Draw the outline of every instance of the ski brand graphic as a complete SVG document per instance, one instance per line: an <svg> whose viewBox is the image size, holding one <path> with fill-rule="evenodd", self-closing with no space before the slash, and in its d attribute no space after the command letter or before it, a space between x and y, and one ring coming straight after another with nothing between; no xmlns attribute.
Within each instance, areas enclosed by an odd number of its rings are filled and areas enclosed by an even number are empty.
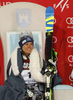
<svg viewBox="0 0 73 100"><path fill-rule="evenodd" d="M61 0L57 5L55 4L53 5L56 10L59 7L61 8L61 12L63 12L63 11L65 8L68 9L69 8L69 4L68 3L69 0L66 0L66 1L65 0ZM64 4L62 4L63 2ZM65 2L64 2L65 1Z"/></svg>
<svg viewBox="0 0 73 100"><path fill-rule="evenodd" d="M47 31L52 32L53 32L53 28L54 20L53 22L54 18L54 15L47 17L46 22L46 27L47 25L46 29Z"/></svg>
<svg viewBox="0 0 73 100"><path fill-rule="evenodd" d="M17 9L16 12L16 20L17 24L21 27L27 27L30 23L31 18L29 17L31 17L30 14L30 10L28 9Z"/></svg>
<svg viewBox="0 0 73 100"><path fill-rule="evenodd" d="M73 36L68 36L67 39L68 45L69 43L68 47L73 47Z"/></svg>
<svg viewBox="0 0 73 100"><path fill-rule="evenodd" d="M73 28L73 17L68 17L66 20L67 26L68 24L67 28Z"/></svg>
<svg viewBox="0 0 73 100"><path fill-rule="evenodd" d="M53 32L53 30L54 18L53 8L49 7L50 10L49 11L47 7L46 14L46 32ZM49 13L48 14L48 12L49 12Z"/></svg>

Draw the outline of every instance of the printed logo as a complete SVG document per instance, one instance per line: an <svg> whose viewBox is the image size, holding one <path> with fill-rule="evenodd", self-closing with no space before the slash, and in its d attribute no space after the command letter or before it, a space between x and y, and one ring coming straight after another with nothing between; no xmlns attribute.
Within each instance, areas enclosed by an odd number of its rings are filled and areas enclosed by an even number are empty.
<svg viewBox="0 0 73 100"><path fill-rule="evenodd" d="M70 68L71 67L73 67L73 55L69 55L68 58ZM73 78L72 74L73 76L73 70L71 76Z"/></svg>
<svg viewBox="0 0 73 100"><path fill-rule="evenodd" d="M71 64L73 61L73 55L69 55L68 58L68 60Z"/></svg>
<svg viewBox="0 0 73 100"><path fill-rule="evenodd" d="M69 55L68 58L70 68L71 67L73 67L73 55Z"/></svg>
<svg viewBox="0 0 73 100"><path fill-rule="evenodd" d="M67 26L68 24L67 28L73 28L73 17L68 17L66 20Z"/></svg>
<svg viewBox="0 0 73 100"><path fill-rule="evenodd" d="M0 2L0 9L2 5L3 6L8 4L11 4L11 2Z"/></svg>
<svg viewBox="0 0 73 100"><path fill-rule="evenodd" d="M28 68L29 67L29 63L24 63L23 66L23 68Z"/></svg>
<svg viewBox="0 0 73 100"><path fill-rule="evenodd" d="M27 41L25 40L23 40L22 43L23 44Z"/></svg>
<svg viewBox="0 0 73 100"><path fill-rule="evenodd" d="M53 37L53 43L56 43L57 41L57 39L54 35Z"/></svg>
<svg viewBox="0 0 73 100"><path fill-rule="evenodd" d="M73 47L73 37L72 36L68 36L67 39L68 44L69 43L68 47Z"/></svg>
<svg viewBox="0 0 73 100"><path fill-rule="evenodd" d="M69 80L72 81L73 81L73 68L70 76L69 75Z"/></svg>
<svg viewBox="0 0 73 100"><path fill-rule="evenodd" d="M54 25L56 22L56 18L54 18Z"/></svg>
<svg viewBox="0 0 73 100"><path fill-rule="evenodd" d="M66 23L69 24L73 24L73 17L69 17L66 19Z"/></svg>
<svg viewBox="0 0 73 100"><path fill-rule="evenodd" d="M31 41L31 38L27 38L27 41Z"/></svg>
<svg viewBox="0 0 73 100"><path fill-rule="evenodd" d="M21 27L27 27L30 23L30 18L31 20L30 16L31 18L30 14L30 10L26 9L17 9L16 12L16 20L17 24Z"/></svg>
<svg viewBox="0 0 73 100"><path fill-rule="evenodd" d="M62 13L65 8L68 9L69 7L68 1L70 0L66 0L64 3L64 0L62 0L56 5L55 3L53 6L56 10L59 6L61 9L61 11ZM62 4L63 3L65 4Z"/></svg>
<svg viewBox="0 0 73 100"><path fill-rule="evenodd" d="M70 67L73 67L73 64L69 64Z"/></svg>
<svg viewBox="0 0 73 100"><path fill-rule="evenodd" d="M70 35L67 39L68 44L69 43L73 43L73 37L71 36Z"/></svg>
<svg viewBox="0 0 73 100"><path fill-rule="evenodd" d="M73 86L73 83L69 84L72 86Z"/></svg>

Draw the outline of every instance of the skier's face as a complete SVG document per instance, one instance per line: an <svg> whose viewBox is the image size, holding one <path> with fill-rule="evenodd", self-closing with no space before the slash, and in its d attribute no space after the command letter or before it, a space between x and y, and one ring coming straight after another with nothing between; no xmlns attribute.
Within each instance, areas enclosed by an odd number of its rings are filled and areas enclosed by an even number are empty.
<svg viewBox="0 0 73 100"><path fill-rule="evenodd" d="M22 49L26 55L29 55L31 52L33 48L33 43L32 42L28 42L23 45Z"/></svg>

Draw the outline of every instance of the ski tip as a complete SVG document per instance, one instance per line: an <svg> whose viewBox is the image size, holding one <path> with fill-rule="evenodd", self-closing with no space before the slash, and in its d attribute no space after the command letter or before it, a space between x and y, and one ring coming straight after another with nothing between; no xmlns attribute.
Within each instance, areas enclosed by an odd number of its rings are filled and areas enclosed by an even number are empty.
<svg viewBox="0 0 73 100"><path fill-rule="evenodd" d="M53 32L54 19L54 9L50 6L46 8L45 16L46 26L46 32Z"/></svg>
<svg viewBox="0 0 73 100"><path fill-rule="evenodd" d="M47 12L51 13L52 12L53 13L54 11L53 7L50 6L46 8L46 14Z"/></svg>

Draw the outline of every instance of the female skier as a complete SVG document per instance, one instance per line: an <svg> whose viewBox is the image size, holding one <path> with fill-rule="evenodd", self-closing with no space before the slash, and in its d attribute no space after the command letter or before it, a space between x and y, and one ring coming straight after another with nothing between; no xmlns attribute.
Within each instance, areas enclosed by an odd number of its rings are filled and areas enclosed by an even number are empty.
<svg viewBox="0 0 73 100"><path fill-rule="evenodd" d="M31 32L27 33L29 32L23 32L25 33L21 33L19 36L19 47L15 49L11 55L11 58L8 65L8 69L7 74L8 72L8 78L12 73L14 76L18 76L20 75L23 79L25 83L26 88L27 86L26 93L27 94L25 97L24 95L24 99L26 96L30 97L28 98L32 97L32 100L36 100L36 97L40 99L41 100L40 98L42 98L38 95L42 95L42 89L41 87L39 91L39 84L37 83L45 83L46 81L46 75L44 75L40 72L42 72L42 69L44 69L43 60L41 56L37 50L38 49L34 48L34 42L33 37ZM9 71L10 69L11 67L11 72Z"/></svg>

